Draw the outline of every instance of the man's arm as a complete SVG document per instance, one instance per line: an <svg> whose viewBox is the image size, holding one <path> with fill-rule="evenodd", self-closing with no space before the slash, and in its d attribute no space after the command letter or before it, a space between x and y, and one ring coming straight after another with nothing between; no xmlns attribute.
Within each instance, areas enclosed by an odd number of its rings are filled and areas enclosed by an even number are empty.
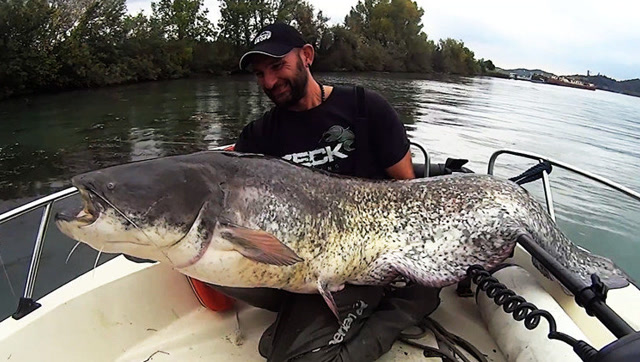
<svg viewBox="0 0 640 362"><path fill-rule="evenodd" d="M411 154L408 150L404 157L398 162L390 167L386 168L385 172L386 171L388 175L395 179L411 179L415 178L414 170L412 162Z"/></svg>
<svg viewBox="0 0 640 362"><path fill-rule="evenodd" d="M367 119L368 117L373 148L376 153L376 156L381 165L389 176L395 179L411 179L415 178L410 150L410 143L403 124L400 120L398 115L389 102L376 92L370 91L366 91Z"/></svg>

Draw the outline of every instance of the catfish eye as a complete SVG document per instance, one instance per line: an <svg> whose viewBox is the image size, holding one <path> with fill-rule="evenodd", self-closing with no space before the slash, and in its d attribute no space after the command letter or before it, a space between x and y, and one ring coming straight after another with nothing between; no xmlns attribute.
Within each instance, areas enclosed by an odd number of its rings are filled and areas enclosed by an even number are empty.
<svg viewBox="0 0 640 362"><path fill-rule="evenodd" d="M107 189L110 190L116 189L115 188L115 184L113 182L109 182L107 185Z"/></svg>

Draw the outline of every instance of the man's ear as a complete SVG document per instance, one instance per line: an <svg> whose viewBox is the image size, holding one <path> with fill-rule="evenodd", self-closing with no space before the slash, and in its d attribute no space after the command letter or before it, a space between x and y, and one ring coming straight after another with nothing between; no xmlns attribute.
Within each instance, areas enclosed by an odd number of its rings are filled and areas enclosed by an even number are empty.
<svg viewBox="0 0 640 362"><path fill-rule="evenodd" d="M312 45L308 44L305 44L302 48L300 53L305 67L310 67L312 64L314 60L315 55L315 51Z"/></svg>

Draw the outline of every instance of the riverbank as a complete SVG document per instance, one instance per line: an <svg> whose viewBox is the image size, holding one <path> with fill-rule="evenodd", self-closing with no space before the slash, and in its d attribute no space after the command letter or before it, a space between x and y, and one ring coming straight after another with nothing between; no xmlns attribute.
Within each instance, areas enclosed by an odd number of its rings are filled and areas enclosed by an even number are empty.
<svg viewBox="0 0 640 362"><path fill-rule="evenodd" d="M0 102L11 99L24 98L43 95L52 95L76 91L106 89L132 85L179 80L218 78L225 79L255 77L250 72L238 70L232 71L208 72L191 72L181 76L165 77L154 79L148 79L133 81L125 81L118 83L114 82L98 86L74 87L69 87L57 89L45 89L8 95L4 95L0 93ZM343 74L348 77L357 77L361 75L372 74L381 74L379 75L391 74L402 78L425 79L445 79L451 77L464 77L489 76L499 78L504 78L499 73L491 72L470 75L441 72L431 72L427 73L407 72L369 71L353 71L341 69L342 70L325 70L312 73L321 75L330 73Z"/></svg>

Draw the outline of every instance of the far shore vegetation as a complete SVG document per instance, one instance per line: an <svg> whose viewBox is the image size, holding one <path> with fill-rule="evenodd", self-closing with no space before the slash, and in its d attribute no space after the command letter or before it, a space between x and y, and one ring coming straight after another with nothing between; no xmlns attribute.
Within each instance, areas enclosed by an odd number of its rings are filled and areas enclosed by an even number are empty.
<svg viewBox="0 0 640 362"><path fill-rule="evenodd" d="M449 38L436 41L428 38L420 21L425 11L412 0L361 0L354 6L341 24L330 26L326 17L305 0L219 0L221 18L216 25L209 21L202 0L161 0L152 3L152 14L127 15L126 0L3 0L0 4L0 99L25 94L188 77L195 74L225 75L237 73L239 57L262 26L276 21L288 23L299 29L308 42L315 46L317 53L314 71L342 71L353 72L370 71L455 74L467 76L491 73L496 69L490 60L476 59L474 54L462 41Z"/></svg>

